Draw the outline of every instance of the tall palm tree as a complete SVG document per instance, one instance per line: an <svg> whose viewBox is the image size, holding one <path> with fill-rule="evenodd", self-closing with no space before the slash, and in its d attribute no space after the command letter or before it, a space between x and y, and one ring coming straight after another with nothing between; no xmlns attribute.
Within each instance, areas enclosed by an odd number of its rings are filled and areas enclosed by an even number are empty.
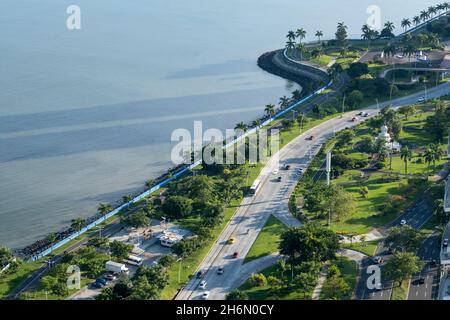
<svg viewBox="0 0 450 320"><path fill-rule="evenodd" d="M291 50L295 48L295 42L291 40L288 40L286 43L286 49Z"/></svg>
<svg viewBox="0 0 450 320"><path fill-rule="evenodd" d="M122 199L123 203L125 204L131 202L133 200L133 196L130 194L128 194L122 197Z"/></svg>
<svg viewBox="0 0 450 320"><path fill-rule="evenodd" d="M240 123L236 124L235 129L236 131L240 131L244 133L247 132L248 128L248 126L243 122L238 122Z"/></svg>
<svg viewBox="0 0 450 320"><path fill-rule="evenodd" d="M390 57L394 57L397 52L397 48L393 45L389 45L385 47L384 46L383 52L385 56L389 59Z"/></svg>
<svg viewBox="0 0 450 320"><path fill-rule="evenodd" d="M445 10L444 4L442 3L443 4L439 4L435 7L439 14L441 14L441 11Z"/></svg>
<svg viewBox="0 0 450 320"><path fill-rule="evenodd" d="M426 10L422 10L420 13L420 17L423 22L427 21L428 17L429 19L429 14Z"/></svg>
<svg viewBox="0 0 450 320"><path fill-rule="evenodd" d="M434 158L433 150L431 148L427 148L427 150L425 151L423 156L425 161L428 165L428 170L429 172L430 164L433 162Z"/></svg>
<svg viewBox="0 0 450 320"><path fill-rule="evenodd" d="M443 5L443 10L448 11L450 8L450 3L449 2L445 2L441 5Z"/></svg>
<svg viewBox="0 0 450 320"><path fill-rule="evenodd" d="M297 101L301 99L302 95L301 91L297 89L298 90L294 90L292 93L292 100Z"/></svg>
<svg viewBox="0 0 450 320"><path fill-rule="evenodd" d="M432 6L430 6L427 11L430 17L433 17L437 12L437 11L436 7Z"/></svg>
<svg viewBox="0 0 450 320"><path fill-rule="evenodd" d="M296 35L294 31L290 30L287 35L286 38L287 36L288 41L294 41L296 37Z"/></svg>
<svg viewBox="0 0 450 320"><path fill-rule="evenodd" d="M290 103L290 99L288 97L284 96L282 96L279 101L279 105L281 109L285 109L289 104Z"/></svg>
<svg viewBox="0 0 450 320"><path fill-rule="evenodd" d="M407 56L409 57L409 62L411 62L411 57L415 54L417 49L416 48L414 44L410 43L403 49L403 53Z"/></svg>
<svg viewBox="0 0 450 320"><path fill-rule="evenodd" d="M275 114L275 105L271 104L267 104L269 105L266 105L264 110L267 115L271 117L273 117Z"/></svg>
<svg viewBox="0 0 450 320"><path fill-rule="evenodd" d="M78 234L79 234L82 228L86 226L86 221L84 219L80 218L76 218L72 220L71 227L75 230L76 230Z"/></svg>
<svg viewBox="0 0 450 320"><path fill-rule="evenodd" d="M150 179L145 182L145 186L149 189L153 186L154 182L152 179Z"/></svg>
<svg viewBox="0 0 450 320"><path fill-rule="evenodd" d="M113 210L112 205L108 203L100 203L98 208L98 212L102 217L106 215L107 214Z"/></svg>
<svg viewBox="0 0 450 320"><path fill-rule="evenodd" d="M413 22L415 26L418 26L419 25L421 21L421 17L419 16L414 16L412 22Z"/></svg>
<svg viewBox="0 0 450 320"><path fill-rule="evenodd" d="M407 174L408 170L408 160L409 162L412 158L412 154L411 150L409 150L408 146L403 146L400 151L400 156L403 161L404 161L405 167L405 175Z"/></svg>
<svg viewBox="0 0 450 320"><path fill-rule="evenodd" d="M300 29L297 29L295 33L297 38L298 39L299 39L300 44L302 41L306 36L306 31L302 28L298 28Z"/></svg>
<svg viewBox="0 0 450 320"><path fill-rule="evenodd" d="M432 149L433 157L433 166L435 166L437 161L440 161L443 155L443 151L442 150L438 144L434 144L430 146L431 151Z"/></svg>
<svg viewBox="0 0 450 320"><path fill-rule="evenodd" d="M304 44L302 43L298 43L296 47L296 48L300 54L300 59L302 62L303 58L303 53L304 53L306 48Z"/></svg>
<svg viewBox="0 0 450 320"><path fill-rule="evenodd" d="M262 122L260 119L256 119L258 120L254 120L252 123L252 127L254 128L257 128L261 126Z"/></svg>
<svg viewBox="0 0 450 320"><path fill-rule="evenodd" d="M401 22L401 26L405 29L405 33L407 30L411 25L411 21L407 18L403 19Z"/></svg>
<svg viewBox="0 0 450 320"><path fill-rule="evenodd" d="M315 35L318 39L319 44L321 41L321 37L323 36L323 32L319 30L317 31L316 31Z"/></svg>
<svg viewBox="0 0 450 320"><path fill-rule="evenodd" d="M52 252L53 250L53 245L57 239L57 237L55 233L51 233L46 236L46 240L50 245L51 250L49 251Z"/></svg>

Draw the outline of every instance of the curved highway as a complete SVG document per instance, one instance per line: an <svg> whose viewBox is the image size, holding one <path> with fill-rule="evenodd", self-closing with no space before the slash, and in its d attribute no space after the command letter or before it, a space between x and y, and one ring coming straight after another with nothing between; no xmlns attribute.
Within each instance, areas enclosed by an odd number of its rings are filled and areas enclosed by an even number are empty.
<svg viewBox="0 0 450 320"><path fill-rule="evenodd" d="M327 121L301 134L273 156L263 169L259 178L263 182L255 196L245 198L230 221L197 270L205 272L201 280L193 277L175 298L179 300L200 299L204 291L210 292L209 299L220 300L225 298L226 294L244 282L243 273L250 274L247 264L243 264L244 259L271 213L288 226L300 226L299 222L289 213L288 204L289 197L301 177L300 168L304 168L310 164L310 154L314 155L320 150L320 146L336 132L357 125L367 118L357 118L357 122L351 122L357 111L353 111ZM416 103L423 94L417 93L410 96L392 100L393 108ZM430 89L428 93L429 100L449 93L450 85L446 83ZM277 259L274 255L250 263L254 273L268 266L268 262L275 263ZM358 111L364 111L369 113L369 118L378 114L379 110L376 105ZM199 283L203 279L207 282L206 290L198 289ZM223 267L225 271L223 275L217 275L218 267ZM283 164L290 164L291 170L282 170ZM236 240L234 244L228 244L228 239L233 236ZM233 252L239 252L239 258L233 258ZM316 138L312 141L306 139L312 134ZM390 103L379 103L379 109ZM282 176L281 183L276 180L277 176ZM279 171L275 175L274 171Z"/></svg>

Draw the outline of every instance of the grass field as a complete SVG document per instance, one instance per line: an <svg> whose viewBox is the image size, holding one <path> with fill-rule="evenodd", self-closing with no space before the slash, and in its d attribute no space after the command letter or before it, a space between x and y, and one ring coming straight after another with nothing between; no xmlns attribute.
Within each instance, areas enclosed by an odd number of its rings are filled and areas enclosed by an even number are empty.
<svg viewBox="0 0 450 320"><path fill-rule="evenodd" d="M279 248L278 248L280 241L280 236L287 227L280 221L275 217L271 215L266 223L264 227L253 244L249 252L245 258L244 263L250 262L251 261L273 253L278 252Z"/></svg>
<svg viewBox="0 0 450 320"><path fill-rule="evenodd" d="M409 280L405 280L401 283L403 284L400 286L396 283L394 285L392 292L391 300L406 300L407 298L408 292Z"/></svg>
<svg viewBox="0 0 450 320"><path fill-rule="evenodd" d="M361 242L350 244L346 244L342 246L344 248L354 250L365 254L369 256L373 256L378 245L379 241L379 240L375 241L368 241L364 243L359 243Z"/></svg>

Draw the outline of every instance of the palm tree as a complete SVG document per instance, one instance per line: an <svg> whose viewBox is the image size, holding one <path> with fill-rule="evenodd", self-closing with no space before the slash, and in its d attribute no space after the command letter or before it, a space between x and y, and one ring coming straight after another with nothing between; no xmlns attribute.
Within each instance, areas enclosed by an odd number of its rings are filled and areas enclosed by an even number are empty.
<svg viewBox="0 0 450 320"><path fill-rule="evenodd" d="M295 48L295 42L291 40L288 40L286 43L286 49L291 50Z"/></svg>
<svg viewBox="0 0 450 320"><path fill-rule="evenodd" d="M298 43L296 47L296 48L300 54L300 59L302 62L303 58L303 53L305 52L305 48L306 48L304 44L302 43Z"/></svg>
<svg viewBox="0 0 450 320"><path fill-rule="evenodd" d="M57 237L55 233L51 233L46 236L46 240L49 244L50 242L50 252L54 251L53 250L53 245L57 239Z"/></svg>
<svg viewBox="0 0 450 320"><path fill-rule="evenodd" d="M288 41L294 41L296 37L296 36L295 32L291 30L292 31L289 31L286 37L287 37Z"/></svg>
<svg viewBox="0 0 450 320"><path fill-rule="evenodd" d="M301 99L302 95L301 91L297 89L296 91L295 89L292 93L292 100L297 101L299 101Z"/></svg>
<svg viewBox="0 0 450 320"><path fill-rule="evenodd" d="M87 222L83 219L81 218L77 218L72 220L71 227L76 230L78 234L79 234L82 228L85 227L86 223Z"/></svg>
<svg viewBox="0 0 450 320"><path fill-rule="evenodd" d="M436 7L432 6L430 6L427 11L428 11L429 16L432 17L437 13L437 11Z"/></svg>
<svg viewBox="0 0 450 320"><path fill-rule="evenodd" d="M413 22L415 26L418 26L419 25L421 21L421 17L419 16L414 16L412 22Z"/></svg>
<svg viewBox="0 0 450 320"><path fill-rule="evenodd" d="M279 105L281 109L285 109L289 104L290 103L290 99L288 97L284 96L282 96L279 101Z"/></svg>
<svg viewBox="0 0 450 320"><path fill-rule="evenodd" d="M427 11L423 10L420 13L420 17L423 22L427 21L427 20L429 17L429 13Z"/></svg>
<svg viewBox="0 0 450 320"><path fill-rule="evenodd" d="M364 24L362 28L361 27L362 34L361 36L363 39L368 41L368 50L370 47L370 43L372 36L373 32L367 24Z"/></svg>
<svg viewBox="0 0 450 320"><path fill-rule="evenodd" d="M236 131L240 131L244 133L247 132L248 128L248 126L243 122L238 122L240 123L236 124L235 129Z"/></svg>
<svg viewBox="0 0 450 320"><path fill-rule="evenodd" d="M448 11L450 8L450 3L449 2L445 2L441 5L443 5L443 10Z"/></svg>
<svg viewBox="0 0 450 320"><path fill-rule="evenodd" d="M150 179L145 182L145 186L149 189L153 186L154 182L152 179Z"/></svg>
<svg viewBox="0 0 450 320"><path fill-rule="evenodd" d="M321 41L321 37L323 36L323 32L319 30L317 31L316 31L315 35L318 39L319 44Z"/></svg>
<svg viewBox="0 0 450 320"><path fill-rule="evenodd" d="M393 45L389 45L385 47L384 46L383 52L384 54L387 58L394 57L397 52L397 48Z"/></svg>
<svg viewBox="0 0 450 320"><path fill-rule="evenodd" d="M445 10L444 4L442 3L443 4L439 4L435 7L439 14L441 13L441 11Z"/></svg>
<svg viewBox="0 0 450 320"><path fill-rule="evenodd" d="M434 168L436 164L436 161L440 161L443 155L443 151L442 150L438 144L434 144L430 146L430 148L433 154L433 164Z"/></svg>
<svg viewBox="0 0 450 320"><path fill-rule="evenodd" d="M298 39L301 44L302 40L306 37L306 31L302 28L300 28L296 30L295 34Z"/></svg>
<svg viewBox="0 0 450 320"><path fill-rule="evenodd" d="M400 156L403 161L404 161L405 167L405 175L407 175L408 165L408 160L409 162L412 158L412 153L407 146L403 146L400 151Z"/></svg>
<svg viewBox="0 0 450 320"><path fill-rule="evenodd" d="M405 55L409 57L409 62L411 62L411 58L416 52L416 47L411 43L404 48L403 53Z"/></svg>
<svg viewBox="0 0 450 320"><path fill-rule="evenodd" d="M254 128L257 128L261 126L262 122L260 119L256 119L258 120L254 120L252 123L252 127Z"/></svg>
<svg viewBox="0 0 450 320"><path fill-rule="evenodd" d="M411 21L407 18L406 18L401 21L401 25L404 29L405 27L405 32L407 31L407 27L408 29L411 25Z"/></svg>
<svg viewBox="0 0 450 320"><path fill-rule="evenodd" d="M130 194L128 194L122 197L122 199L123 203L125 204L131 202L133 200L133 196Z"/></svg>
<svg viewBox="0 0 450 320"><path fill-rule="evenodd" d="M275 114L275 106L273 104L269 104L267 105L266 105L264 110L267 115L271 117L273 117Z"/></svg>
<svg viewBox="0 0 450 320"><path fill-rule="evenodd" d="M98 213L103 217L107 214L113 210L112 205L108 203L100 203L98 209Z"/></svg>
<svg viewBox="0 0 450 320"><path fill-rule="evenodd" d="M433 162L434 158L433 150L430 148L428 148L424 153L424 155L423 156L425 161L428 165L428 170L429 172L430 164Z"/></svg>

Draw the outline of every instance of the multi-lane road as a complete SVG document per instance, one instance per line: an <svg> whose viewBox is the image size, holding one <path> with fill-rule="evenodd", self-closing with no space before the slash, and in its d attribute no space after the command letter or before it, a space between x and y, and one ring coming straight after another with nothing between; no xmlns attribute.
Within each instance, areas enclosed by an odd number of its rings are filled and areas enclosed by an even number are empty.
<svg viewBox="0 0 450 320"><path fill-rule="evenodd" d="M287 145L268 162L262 171L259 178L263 182L255 196L245 198L228 225L224 229L216 242L197 270L203 271L203 279L192 278L175 298L180 300L199 299L205 290L210 291L209 299L224 299L227 293L238 286L243 281L242 274L245 267L244 259L270 215L273 214L288 226L297 226L301 224L289 213L288 206L289 197L301 176L300 169L308 166L310 159L310 154L316 154L323 143L337 132L356 125L367 118L359 119L355 122L351 121L357 112L350 112L327 121L301 134ZM410 96L393 100L392 107L397 107L416 103L422 93L417 93ZM428 90L428 98L433 98L448 94L450 88L450 84L444 84ZM375 116L381 108L390 103L386 102L361 110L369 113L369 117ZM268 265L267 258L263 264L253 263L254 272L257 272ZM201 279L207 282L206 289L202 290L198 288ZM220 266L226 270L223 275L218 275L217 270ZM291 170L285 170L281 169L284 164L290 164ZM232 237L236 239L235 244L228 244L228 240ZM238 258L232 257L235 252L240 253ZM307 140L309 136L314 136L314 141ZM281 182L276 181L278 176L282 176ZM276 259L272 258L274 264Z"/></svg>

